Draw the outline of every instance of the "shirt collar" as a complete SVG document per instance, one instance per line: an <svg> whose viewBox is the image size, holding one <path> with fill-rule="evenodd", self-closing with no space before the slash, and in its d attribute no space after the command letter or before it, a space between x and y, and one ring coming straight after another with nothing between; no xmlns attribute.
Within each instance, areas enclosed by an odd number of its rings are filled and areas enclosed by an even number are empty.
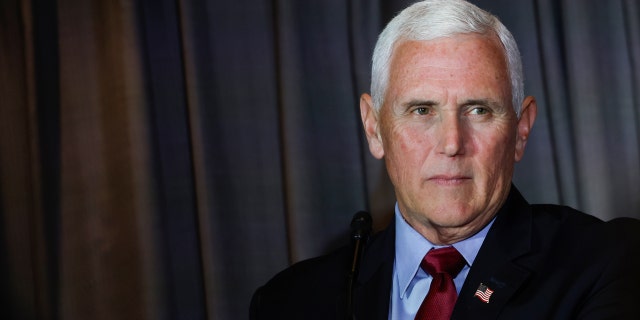
<svg viewBox="0 0 640 320"><path fill-rule="evenodd" d="M420 234L407 223L402 216L396 202L395 211L396 232L395 257L395 263L396 273L400 290L400 296L403 297L412 280L418 271L421 262L426 253L433 248L444 247L434 245ZM454 247L459 251L466 261L468 266L472 265L488 231L495 220L495 216L483 229L471 237L453 244Z"/></svg>

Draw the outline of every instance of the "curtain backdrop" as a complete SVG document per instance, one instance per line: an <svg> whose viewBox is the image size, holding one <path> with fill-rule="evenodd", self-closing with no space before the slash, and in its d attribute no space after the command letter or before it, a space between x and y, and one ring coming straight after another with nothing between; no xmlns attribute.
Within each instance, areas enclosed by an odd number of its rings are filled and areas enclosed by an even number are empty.
<svg viewBox="0 0 640 320"><path fill-rule="evenodd" d="M359 119L358 94L368 91L372 48L383 25L412 1L388 0L232 0L0 0L0 286L2 319L247 319L250 296L256 288L289 264L325 253L348 241L348 225L356 210L371 210L378 231L389 221L395 200L382 163L369 155ZM640 217L640 5L638 1L476 0L478 5L498 15L515 35L523 56L527 93L537 96L539 114L523 161L517 165L514 181L530 202L565 203L606 220L620 216Z"/></svg>

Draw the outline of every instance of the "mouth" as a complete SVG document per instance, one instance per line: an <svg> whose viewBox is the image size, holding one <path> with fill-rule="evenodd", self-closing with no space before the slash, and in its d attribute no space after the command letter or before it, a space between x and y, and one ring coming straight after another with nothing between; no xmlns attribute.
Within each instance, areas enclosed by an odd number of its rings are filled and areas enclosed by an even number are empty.
<svg viewBox="0 0 640 320"><path fill-rule="evenodd" d="M471 181L471 177L462 175L435 175L428 178L427 181L434 183L438 185L447 186L456 186Z"/></svg>

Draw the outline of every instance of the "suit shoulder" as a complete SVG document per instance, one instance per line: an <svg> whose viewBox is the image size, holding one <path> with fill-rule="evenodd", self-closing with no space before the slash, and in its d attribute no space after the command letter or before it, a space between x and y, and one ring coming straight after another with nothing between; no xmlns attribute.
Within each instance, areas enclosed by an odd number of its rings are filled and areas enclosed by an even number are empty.
<svg viewBox="0 0 640 320"><path fill-rule="evenodd" d="M277 274L263 286L259 288L254 294L251 301L250 314L250 319L336 319L346 300L346 292L349 273L353 257L353 246L346 245L329 254L296 263ZM371 237L366 245L364 260L379 256L377 250L380 246L380 236L382 232ZM311 316L307 310L316 310ZM366 266L367 262L363 260L362 264Z"/></svg>
<svg viewBox="0 0 640 320"><path fill-rule="evenodd" d="M340 278L341 273L346 275L349 259L348 261L349 252L347 245L333 252L322 256L304 260L296 263L285 269L277 274L264 285L265 290L273 290L278 291L287 290L291 290L298 286L303 286L307 287L315 285L322 285L326 286L334 282L333 278Z"/></svg>
<svg viewBox="0 0 640 320"><path fill-rule="evenodd" d="M622 237L627 238L631 241L637 241L640 237L640 220L634 218L624 217L613 219L607 222L608 227L615 233Z"/></svg>
<svg viewBox="0 0 640 320"><path fill-rule="evenodd" d="M535 220L544 223L566 223L578 225L595 225L603 223L603 221L596 217L567 206L550 204L533 204L531 206L534 217Z"/></svg>
<svg viewBox="0 0 640 320"><path fill-rule="evenodd" d="M531 204L534 222L538 224L548 225L558 225L564 228L584 228L588 229L592 228L596 228L611 235L627 237L634 239L640 232L640 220L626 217L613 219L609 221L604 221L599 218L570 207L561 205L545 204Z"/></svg>
<svg viewBox="0 0 640 320"><path fill-rule="evenodd" d="M607 228L606 232L611 236L616 245L621 245L626 252L625 255L629 258L628 262L632 262L640 268L640 255L636 254L640 251L640 220L632 218L628 218L616 218L606 223Z"/></svg>
<svg viewBox="0 0 640 320"><path fill-rule="evenodd" d="M620 260L624 256L623 252L631 253L640 251L640 220L629 218L618 218L608 221L604 221L596 217L566 206L554 205L532 205L533 230L537 240L536 242L542 246L553 246L576 252L581 252L584 256L593 259L597 257L607 257ZM617 258L613 258L615 253L618 253Z"/></svg>
<svg viewBox="0 0 640 320"><path fill-rule="evenodd" d="M285 269L277 274L263 286L263 290L280 292L294 290L301 285L308 289L311 286L325 288L339 286L344 287L351 265L353 256L353 247L350 245L345 245L328 254L298 262ZM382 235L387 232L379 232L371 236L366 245L365 256L375 255L371 252L377 252L380 248Z"/></svg>
<svg viewBox="0 0 640 320"><path fill-rule="evenodd" d="M264 285L256 290L251 300L250 319L295 319L302 318L308 310L314 309L319 310L315 318L335 318L336 302L340 295L345 291L349 261L349 247L345 246L329 254L322 256L301 261L290 266L277 274Z"/></svg>

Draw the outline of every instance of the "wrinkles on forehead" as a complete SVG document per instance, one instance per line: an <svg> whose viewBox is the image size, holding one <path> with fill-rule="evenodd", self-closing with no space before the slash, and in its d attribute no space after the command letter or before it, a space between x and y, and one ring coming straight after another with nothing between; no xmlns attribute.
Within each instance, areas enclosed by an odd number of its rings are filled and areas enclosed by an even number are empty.
<svg viewBox="0 0 640 320"><path fill-rule="evenodd" d="M407 97L419 92L431 92L437 90L460 90L471 93L476 93L480 96L460 97L466 99L478 99L495 98L501 100L505 104L510 105L510 85L507 66L501 44L497 38L475 34L465 34L449 38L442 38L424 41L404 41L397 44L392 61L390 71L390 81L386 101L391 102L400 96ZM472 79L482 79L482 81L468 81ZM502 92L495 92L495 88L500 88ZM423 98L419 95L411 98ZM464 87L470 85L474 87Z"/></svg>

